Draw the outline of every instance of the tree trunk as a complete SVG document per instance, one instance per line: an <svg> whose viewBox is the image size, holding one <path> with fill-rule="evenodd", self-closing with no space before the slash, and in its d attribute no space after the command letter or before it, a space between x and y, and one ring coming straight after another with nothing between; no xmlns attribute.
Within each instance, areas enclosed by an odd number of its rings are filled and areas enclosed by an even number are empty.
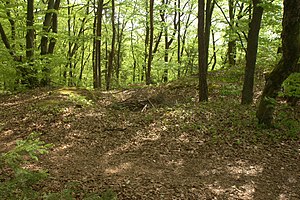
<svg viewBox="0 0 300 200"><path fill-rule="evenodd" d="M181 48L180 50L181 42L181 37L180 39L181 35L180 33L181 29L181 11L180 13L181 5L180 6L181 1L179 0L177 0L177 10L178 20L177 25L178 23L177 38L177 59L178 67L177 74L177 78L180 78L181 74Z"/></svg>
<svg viewBox="0 0 300 200"><path fill-rule="evenodd" d="M212 62L213 59L213 63L211 69L212 70L214 70L217 62L217 57L216 44L215 35L213 31L212 30L212 35L213 49L213 55L211 59ZM211 63L210 61L210 63L208 65Z"/></svg>
<svg viewBox="0 0 300 200"><path fill-rule="evenodd" d="M0 32L1 38L6 48L9 52L10 54L14 59L15 60L19 60L15 54L15 53L12 48L10 44L9 40L5 32L1 23L0 24Z"/></svg>
<svg viewBox="0 0 300 200"><path fill-rule="evenodd" d="M56 34L58 33L58 17L57 12L53 12L52 17L52 32ZM48 51L49 54L53 54L54 52L54 48L56 44L56 39L54 38L50 38L50 41ZM54 9L57 11L58 11L60 3L60 0L56 0L54 5Z"/></svg>
<svg viewBox="0 0 300 200"><path fill-rule="evenodd" d="M96 30L95 49L95 64L94 71L94 88L101 88L102 83L101 82L101 45L102 29L102 25L103 7L103 0L98 0L98 4L96 16Z"/></svg>
<svg viewBox="0 0 300 200"><path fill-rule="evenodd" d="M205 57L206 71L208 68L208 62L209 50L210 36L211 24L213 11L215 3L215 0L207 0L205 16L205 37L204 35L205 39Z"/></svg>
<svg viewBox="0 0 300 200"><path fill-rule="evenodd" d="M122 65L122 47L124 32L124 28L125 30L128 21L125 19L123 19L122 23L120 22L121 16L120 17L121 9L119 6L118 17L118 24L117 29L118 27L117 36L117 49L116 64L116 68L115 72L116 76L116 82L119 87L120 81L120 73Z"/></svg>
<svg viewBox="0 0 300 200"><path fill-rule="evenodd" d="M134 23L132 19L131 21L131 26L132 28L130 33L131 37L130 35L131 40L130 38L131 42L131 48L133 63L133 67L132 82L135 83L136 81L136 72L137 64L134 48L133 34L134 28Z"/></svg>
<svg viewBox="0 0 300 200"><path fill-rule="evenodd" d="M165 40L164 59L164 69L163 78L163 82L168 82L168 65L169 57L168 50L169 52L168 37L168 28L166 18L166 8L161 12L161 17L163 25L164 34ZM162 4L163 6L167 7L168 3L168 1L162 0Z"/></svg>
<svg viewBox="0 0 300 200"><path fill-rule="evenodd" d="M146 84L149 85L150 85L152 81L151 80L151 73L152 55L153 52L152 52L154 36L154 0L150 0L150 24L149 39L149 43L148 60L147 67L146 80Z"/></svg>
<svg viewBox="0 0 300 200"><path fill-rule="evenodd" d="M244 81L242 93L242 99L241 103L244 104L251 104L253 101L253 94L254 76L256 61L258 45L260 27L261 25L261 21L263 14L263 7L260 6L261 1L259 0L253 0L253 15L251 20L250 27L248 35L248 43L247 48L246 63Z"/></svg>
<svg viewBox="0 0 300 200"><path fill-rule="evenodd" d="M34 68L34 63L33 65L34 59L34 27L33 29L34 21L34 0L28 0L27 5L27 21L26 25L27 29L26 40L26 56L27 62L29 65L21 70L23 81L22 79L23 84L26 84L29 88L33 88L37 86L38 85L37 72Z"/></svg>
<svg viewBox="0 0 300 200"><path fill-rule="evenodd" d="M148 49L150 33L150 29L148 19L148 1L146 0L146 19L145 26L146 24L145 36L144 53L144 60L142 72L141 77L141 81L144 81L145 74L147 73L146 69L147 61L148 56L149 58L148 52L149 54Z"/></svg>
<svg viewBox="0 0 300 200"><path fill-rule="evenodd" d="M51 10L55 9L54 8L54 0L49 0L48 3L47 12L46 10L45 18L43 24L43 32L44 34L41 39L41 45L40 43L41 49L41 55L46 55L48 52L48 33L50 32L51 26L52 14Z"/></svg>
<svg viewBox="0 0 300 200"><path fill-rule="evenodd" d="M229 10L229 14L230 30L229 37L228 48L227 55L229 66L231 67L235 66L236 52L236 40L234 34L235 30L235 8L234 4L235 0L228 0Z"/></svg>
<svg viewBox="0 0 300 200"><path fill-rule="evenodd" d="M116 36L115 19L115 0L112 0L112 11L111 15L112 33L111 50L109 56L109 62L108 64L107 75L106 90L110 90L111 88L111 83L113 68L114 59L115 51L115 42Z"/></svg>
<svg viewBox="0 0 300 200"><path fill-rule="evenodd" d="M71 62L72 56L71 57L72 51L72 43L70 40L68 43L68 62L66 66L66 75L67 73L67 69L69 73L69 79L67 80L68 86L72 86L73 73L72 68L72 60ZM71 38L71 8L72 7L68 6L68 23L67 21L68 25L68 37ZM70 0L67 0L68 5L70 4Z"/></svg>
<svg viewBox="0 0 300 200"><path fill-rule="evenodd" d="M52 11L54 10L58 11L60 3L60 0L49 0L48 5L47 11L45 17L43 24L43 32L44 34L41 39L41 45L40 43L41 49L41 55L53 54L55 45L56 43L56 39L54 38L50 38L50 43L49 40L48 34L50 31L52 27L52 33L57 33L58 31L58 24L57 13ZM43 75L41 82L41 86L49 86L51 81L50 76L51 70L48 64L48 62L46 62L43 67L42 69ZM48 47L48 43L49 41L49 45Z"/></svg>
<svg viewBox="0 0 300 200"><path fill-rule="evenodd" d="M6 11L8 18L9 22L11 26L11 37L12 41L14 41L15 43L16 35L16 27L15 20L12 18L11 13L9 8L7 11ZM6 5L8 8L11 6L9 1L7 0L6 3ZM14 45L11 47L14 48Z"/></svg>
<svg viewBox="0 0 300 200"><path fill-rule="evenodd" d="M199 101L208 101L208 95L207 76L207 63L205 63L206 59L206 51L205 46L206 48L205 39L205 21L204 14L205 14L204 10L205 4L204 0L198 0L198 57L199 77Z"/></svg>
<svg viewBox="0 0 300 200"><path fill-rule="evenodd" d="M283 52L282 57L278 64L270 74L266 82L256 115L260 123L269 126L271 125L273 117L273 113L275 108L274 102L280 89L283 82L294 70L295 72L300 56L300 0L284 0L284 14L283 19L282 42L282 48Z"/></svg>

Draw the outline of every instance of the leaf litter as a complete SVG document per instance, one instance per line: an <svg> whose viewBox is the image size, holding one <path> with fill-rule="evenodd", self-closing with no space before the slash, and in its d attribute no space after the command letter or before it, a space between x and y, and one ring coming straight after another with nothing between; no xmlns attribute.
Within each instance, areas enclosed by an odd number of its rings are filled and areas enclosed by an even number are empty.
<svg viewBox="0 0 300 200"><path fill-rule="evenodd" d="M50 178L36 187L45 193L60 191L68 185L75 183L76 187L88 192L99 193L109 189L117 193L118 199L253 199L300 199L300 139L287 137L291 128L281 124L271 129L263 129L256 124L255 113L256 105L248 106L240 106L236 92L223 92L224 97L220 97L219 91L222 86L218 86L219 82L213 84L210 102L197 104L197 93L196 80L186 80L186 82L177 81L161 86L105 92L71 88L49 89L38 89L15 95L1 96L0 117L0 152L6 152L14 146L16 140L24 138L33 131L42 133L41 140L55 145L50 152L39 159L38 167L49 170ZM299 105L293 108L288 108L293 119L299 122ZM277 114L288 109L283 105L278 105ZM76 199L82 199L84 194L78 193ZM276 118L275 123L280 124L281 120Z"/></svg>

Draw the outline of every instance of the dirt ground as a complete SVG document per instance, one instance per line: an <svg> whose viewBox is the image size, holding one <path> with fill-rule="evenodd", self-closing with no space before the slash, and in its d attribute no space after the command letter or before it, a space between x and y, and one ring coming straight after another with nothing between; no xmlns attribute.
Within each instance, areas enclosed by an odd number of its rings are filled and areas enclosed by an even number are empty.
<svg viewBox="0 0 300 200"><path fill-rule="evenodd" d="M212 103L206 103L201 107L195 100L197 93L195 89L183 90L178 86L172 86L171 90L146 89L137 89L107 92L91 92L86 90L66 89L41 89L15 95L0 96L0 152L6 152L14 146L16 140L24 138L30 133L34 131L42 133L41 140L55 145L48 154L41 157L35 167L49 170L50 178L38 186L43 192L58 191L73 183L82 190L92 192L102 192L107 189L111 189L116 192L118 199L138 200L147 199L177 200L194 199L293 200L300 200L300 140L277 139L277 135L283 130L279 128L266 130L259 129L253 115L254 108L241 107L238 102L229 102L225 99ZM295 114L299 120L299 112L294 111L289 114ZM84 194L77 194L77 199L82 199ZM265 138L264 134L270 135Z"/></svg>

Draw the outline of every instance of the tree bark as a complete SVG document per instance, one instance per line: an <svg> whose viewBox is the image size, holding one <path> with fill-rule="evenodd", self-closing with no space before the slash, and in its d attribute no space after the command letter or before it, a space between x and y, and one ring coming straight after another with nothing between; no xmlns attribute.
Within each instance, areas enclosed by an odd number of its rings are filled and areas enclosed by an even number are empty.
<svg viewBox="0 0 300 200"><path fill-rule="evenodd" d="M253 15L250 23L250 27L248 35L248 41L246 59L246 64L245 71L243 88L242 93L242 99L241 103L244 104L251 104L253 101L253 97L254 77L255 69L257 53L259 36L260 26L261 28L261 22L263 14L263 7L260 6L261 0L253 0Z"/></svg>
<svg viewBox="0 0 300 200"><path fill-rule="evenodd" d="M131 22L131 26L132 28L130 33L131 49L132 56L133 62L133 67L132 82L135 83L136 81L136 74L137 64L134 48L134 42L133 35L134 27L134 23L132 19Z"/></svg>
<svg viewBox="0 0 300 200"><path fill-rule="evenodd" d="M58 16L57 12L59 8L60 4L60 0L56 0L54 6L54 10L55 8L56 12L53 12L52 15L52 32L56 34L58 33ZM50 38L49 46L48 48L48 52L49 54L53 54L54 52L54 48L56 44L56 39L54 38Z"/></svg>
<svg viewBox="0 0 300 200"><path fill-rule="evenodd" d="M109 60L107 74L106 90L110 90L111 88L111 82L113 69L113 65L115 52L115 44L116 36L115 19L115 0L112 0L112 11L111 16L112 32L111 49L109 56Z"/></svg>
<svg viewBox="0 0 300 200"><path fill-rule="evenodd" d="M209 46L210 41L210 37L211 25L213 10L214 10L215 0L207 0L206 6L205 19L205 51L205 62L207 66L206 67L206 71L208 67Z"/></svg>
<svg viewBox="0 0 300 200"><path fill-rule="evenodd" d="M181 11L180 13L181 5L181 1L179 0L177 0L177 10L178 20L177 25L178 23L177 38L177 61L178 65L177 74L177 78L179 79L181 75L181 48L180 50L181 42L181 32L180 34L181 28Z"/></svg>
<svg viewBox="0 0 300 200"><path fill-rule="evenodd" d="M148 49L150 33L150 29L148 19L148 1L146 0L146 20L145 24L146 28L145 33L146 31L145 36L144 53L144 60L142 72L141 77L141 81L144 81L144 78L147 72L146 68L147 62L147 58L149 57L148 52L149 54Z"/></svg>
<svg viewBox="0 0 300 200"><path fill-rule="evenodd" d="M47 11L45 17L43 24L43 35L41 39L41 45L40 43L41 49L41 55L53 54L55 45L56 43L56 39L54 38L50 38L50 41L48 38L48 34L51 28L53 33L57 33L58 31L58 18L57 13L52 10L54 10L58 11L60 3L60 0L49 0L48 5ZM43 67L42 72L43 72L43 76L41 82L41 86L49 86L51 82L50 77L51 69L48 64L47 62L46 62ZM49 45L48 44L49 41Z"/></svg>
<svg viewBox="0 0 300 200"><path fill-rule="evenodd" d="M48 3L47 12L46 10L45 18L43 24L43 35L41 39L41 55L46 55L48 52L48 33L49 33L51 28L51 24L52 12L49 12L54 9L54 0L49 0Z"/></svg>
<svg viewBox="0 0 300 200"><path fill-rule="evenodd" d="M235 26L235 8L234 4L235 0L228 0L229 9L229 13L230 31L229 36L228 49L227 54L229 66L231 67L235 66L236 52L236 40L234 36L233 37Z"/></svg>
<svg viewBox="0 0 300 200"><path fill-rule="evenodd" d="M96 30L95 49L95 57L94 82L94 88L101 88L102 83L101 80L101 45L102 29L102 25L103 7L103 0L98 0L98 4L96 16Z"/></svg>
<svg viewBox="0 0 300 200"><path fill-rule="evenodd" d="M37 72L34 68L34 63L33 65L34 59L34 27L33 29L34 21L34 0L28 0L27 5L27 19L26 26L27 30L26 37L26 57L28 65L28 66L22 68L21 71L22 76L22 80L21 82L26 85L28 86L26 87L32 88L36 87L38 85Z"/></svg>
<svg viewBox="0 0 300 200"><path fill-rule="evenodd" d="M11 47L9 40L5 32L1 23L0 24L0 32L1 38L6 48L9 52L12 57L13 55L14 60L18 59L17 58L15 54L15 53Z"/></svg>
<svg viewBox="0 0 300 200"><path fill-rule="evenodd" d="M209 43L210 29L212 13L214 5L214 1L212 4L212 0L207 0L206 9L206 13L204 8L206 3L202 0L198 0L198 54L199 52L198 57L199 79L199 101L208 101L208 89L207 80L208 58L208 53Z"/></svg>
<svg viewBox="0 0 300 200"><path fill-rule="evenodd" d="M152 55L153 52L152 52L154 36L154 0L150 0L150 25L149 38L149 42L148 61L147 65L146 80L146 84L149 85L150 85L152 81L151 80L151 73Z"/></svg>
<svg viewBox="0 0 300 200"><path fill-rule="evenodd" d="M297 70L297 65L299 61L300 55L300 0L284 0L284 14L283 19L282 42L282 48L283 52L281 60L279 62L267 79L265 87L262 94L258 109L256 115L258 119L260 124L264 124L268 126L272 124L273 115L275 107L275 99L277 96L283 82L290 74Z"/></svg>

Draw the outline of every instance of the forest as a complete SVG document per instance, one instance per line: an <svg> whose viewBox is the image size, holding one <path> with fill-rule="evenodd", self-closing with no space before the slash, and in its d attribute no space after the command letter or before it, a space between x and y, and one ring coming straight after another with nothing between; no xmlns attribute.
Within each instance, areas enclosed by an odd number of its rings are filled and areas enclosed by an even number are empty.
<svg viewBox="0 0 300 200"><path fill-rule="evenodd" d="M300 0L85 0L0 0L0 199L96 199L105 200L128 199L241 199L246 200L266 199L295 200L300 198Z"/></svg>

